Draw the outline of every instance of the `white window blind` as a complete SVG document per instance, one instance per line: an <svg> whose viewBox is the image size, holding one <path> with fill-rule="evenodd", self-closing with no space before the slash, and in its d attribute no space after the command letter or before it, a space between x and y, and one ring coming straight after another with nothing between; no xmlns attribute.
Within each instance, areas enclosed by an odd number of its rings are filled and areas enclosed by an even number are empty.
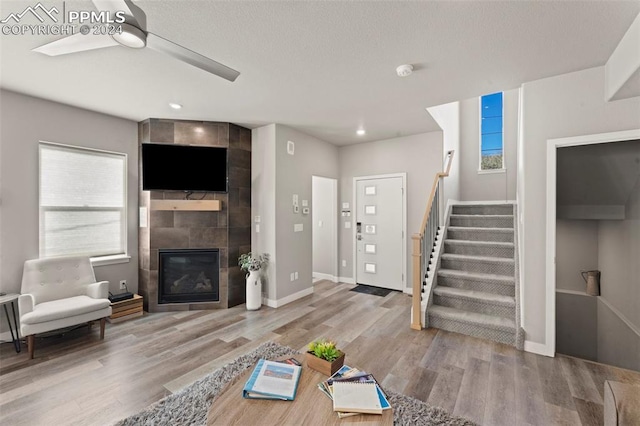
<svg viewBox="0 0 640 426"><path fill-rule="evenodd" d="M41 142L40 147L40 257L46 257L68 255L108 256L126 253L126 154L122 154Z"/></svg>

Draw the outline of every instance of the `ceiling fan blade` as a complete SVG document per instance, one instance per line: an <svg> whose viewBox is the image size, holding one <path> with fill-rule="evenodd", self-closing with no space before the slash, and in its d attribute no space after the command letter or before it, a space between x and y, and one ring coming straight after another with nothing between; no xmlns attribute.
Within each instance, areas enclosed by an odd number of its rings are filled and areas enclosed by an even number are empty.
<svg viewBox="0 0 640 426"><path fill-rule="evenodd" d="M233 82L240 74L239 72L222 64L163 38L152 33L147 33L147 47L168 55L206 71Z"/></svg>
<svg viewBox="0 0 640 426"><path fill-rule="evenodd" d="M146 30L146 16L144 12L130 0L92 0L95 7L100 11L104 11L109 12L111 18L116 19L116 12L121 11L126 15L125 21L143 30Z"/></svg>
<svg viewBox="0 0 640 426"><path fill-rule="evenodd" d="M55 56L114 46L119 45L110 35L96 35L92 34L84 35L81 32L73 35L51 42L33 49L32 51L45 54L49 56Z"/></svg>

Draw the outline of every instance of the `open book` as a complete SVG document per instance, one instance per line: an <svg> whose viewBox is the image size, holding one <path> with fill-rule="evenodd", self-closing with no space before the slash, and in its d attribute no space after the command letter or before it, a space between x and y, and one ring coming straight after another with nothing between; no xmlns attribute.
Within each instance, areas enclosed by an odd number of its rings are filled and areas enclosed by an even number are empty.
<svg viewBox="0 0 640 426"><path fill-rule="evenodd" d="M263 359L260 359L245 386L243 390L243 398L293 400L295 397L301 372L301 367Z"/></svg>

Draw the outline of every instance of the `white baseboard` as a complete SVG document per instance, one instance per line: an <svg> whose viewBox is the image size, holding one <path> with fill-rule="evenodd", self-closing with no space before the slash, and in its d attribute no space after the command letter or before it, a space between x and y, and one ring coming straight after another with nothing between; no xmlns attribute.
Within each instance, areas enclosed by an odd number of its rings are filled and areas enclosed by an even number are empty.
<svg viewBox="0 0 640 426"><path fill-rule="evenodd" d="M313 293L313 287L308 288L285 297L277 300L273 299L263 298L263 304L273 308L277 308L285 305L299 299L307 296Z"/></svg>
<svg viewBox="0 0 640 426"><path fill-rule="evenodd" d="M338 282L349 284L356 284L355 279L351 277L338 277Z"/></svg>
<svg viewBox="0 0 640 426"><path fill-rule="evenodd" d="M531 341L526 341L525 339L524 346L524 351L550 357L554 357L555 353L545 344L540 343Z"/></svg>
<svg viewBox="0 0 640 426"><path fill-rule="evenodd" d="M318 280L328 280L332 282L337 283L338 281L338 277L328 274L316 272L312 272L312 276L314 277L314 283Z"/></svg>

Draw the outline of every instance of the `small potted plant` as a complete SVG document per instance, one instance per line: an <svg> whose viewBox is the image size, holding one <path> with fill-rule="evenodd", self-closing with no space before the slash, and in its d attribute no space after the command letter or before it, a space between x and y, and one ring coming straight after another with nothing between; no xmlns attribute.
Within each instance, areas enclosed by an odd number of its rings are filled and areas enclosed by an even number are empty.
<svg viewBox="0 0 640 426"><path fill-rule="evenodd" d="M335 342L320 339L309 344L306 359L309 367L328 376L332 375L344 365L345 353L336 348Z"/></svg>
<svg viewBox="0 0 640 426"><path fill-rule="evenodd" d="M246 310L255 310L260 309L261 305L262 289L262 285L259 272L262 267L266 267L269 259L269 254L254 254L251 252L239 256L238 263L242 271L247 272L246 279Z"/></svg>

